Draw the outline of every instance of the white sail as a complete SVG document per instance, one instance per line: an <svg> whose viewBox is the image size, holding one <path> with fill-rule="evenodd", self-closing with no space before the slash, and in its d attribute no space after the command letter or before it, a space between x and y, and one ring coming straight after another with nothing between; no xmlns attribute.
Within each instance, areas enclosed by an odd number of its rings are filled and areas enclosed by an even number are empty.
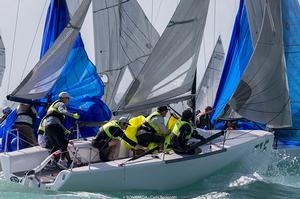
<svg viewBox="0 0 300 199"><path fill-rule="evenodd" d="M200 110L202 111L204 110L206 106L212 106L214 103L215 98L217 90L219 85L224 64L224 57L225 55L222 41L220 37L219 37L216 44L208 65L206 69L205 73L199 85L196 97L196 110Z"/></svg>
<svg viewBox="0 0 300 199"><path fill-rule="evenodd" d="M1 87L3 78L6 65L4 64L6 64L5 61L5 47L2 40L2 38L0 35L0 85Z"/></svg>
<svg viewBox="0 0 300 199"><path fill-rule="evenodd" d="M62 71L64 65L67 59L77 37L91 1L92 0L87 0L82 2L80 6L76 12L67 26L60 35L52 46L43 57L35 66L18 87L7 97L10 99L16 98L29 99L37 99L46 95L48 91L54 84Z"/></svg>
<svg viewBox="0 0 300 199"><path fill-rule="evenodd" d="M155 47L152 53L138 76L134 81L133 85L127 94L125 101L125 106L120 109L119 113L130 112L149 108L168 103L173 100L180 100L179 96L186 95L182 97L191 97L191 90L195 75L199 49L201 44L208 9L209 1L207 0L200 1L196 0L186 0L180 2L171 20Z"/></svg>
<svg viewBox="0 0 300 199"><path fill-rule="evenodd" d="M256 44L259 36L262 24L263 23L264 9L266 5L266 0L245 0L247 11L247 16L249 23L251 35L253 46Z"/></svg>
<svg viewBox="0 0 300 199"><path fill-rule="evenodd" d="M282 24L281 15L281 0L273 0L271 1L267 1L264 11L263 23L254 52L245 71L241 81L230 102L231 107L242 116L250 120L266 124L270 127L283 127L291 125L291 121L290 102L288 92L285 63L283 52Z"/></svg>
<svg viewBox="0 0 300 199"><path fill-rule="evenodd" d="M158 41L159 35L147 18L136 0L110 0L108 1L93 1L94 35L95 33L95 50L97 71L102 77L105 84L105 89L104 100L109 106L113 110L117 109L126 91L130 86L132 82L137 76L143 67L157 41Z"/></svg>

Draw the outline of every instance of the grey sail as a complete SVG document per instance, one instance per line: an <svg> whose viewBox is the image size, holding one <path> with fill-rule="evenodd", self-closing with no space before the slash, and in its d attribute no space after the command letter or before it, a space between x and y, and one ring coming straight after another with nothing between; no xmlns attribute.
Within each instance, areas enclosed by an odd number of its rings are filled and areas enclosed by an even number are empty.
<svg viewBox="0 0 300 199"><path fill-rule="evenodd" d="M266 0L245 0L247 12L247 16L249 23L252 41L253 44L256 44L258 39L262 24L263 23L264 9L266 5Z"/></svg>
<svg viewBox="0 0 300 199"><path fill-rule="evenodd" d="M20 98L21 99L34 100L46 96L48 91L54 84L57 80L62 71L63 67L66 62L70 52L78 35L79 31L81 27L90 4L92 0L84 0L71 19L67 26L56 40L53 45L42 58L34 67L26 77L16 89L7 97L12 100Z"/></svg>
<svg viewBox="0 0 300 199"><path fill-rule="evenodd" d="M105 93L103 98L106 103L112 110L116 110L120 105L124 99L124 95L131 85L133 81L140 72L159 38L159 35L155 29L151 24L140 6L136 0L98 0L93 2L94 36L95 34L95 52L97 71L101 76L105 84Z"/></svg>
<svg viewBox="0 0 300 199"><path fill-rule="evenodd" d="M2 40L2 38L0 35L0 86L2 85L3 75L4 77L5 66L6 68L5 63L5 47Z"/></svg>
<svg viewBox="0 0 300 199"><path fill-rule="evenodd" d="M153 107L186 98L191 96L191 90L195 75L199 50L201 43L208 9L209 1L207 0L186 0L180 2L174 14L142 70L138 75L126 96L125 105L118 113L132 112Z"/></svg>
<svg viewBox="0 0 300 199"><path fill-rule="evenodd" d="M291 125L291 117L290 102L288 92L286 72L285 62L283 52L282 22L281 17L281 4L280 0L274 0L270 1L267 1L264 11L263 24L254 51L237 89L230 102L231 107L242 116L248 119L265 124L272 128L286 127Z"/></svg>
<svg viewBox="0 0 300 199"><path fill-rule="evenodd" d="M214 103L217 91L219 85L224 64L224 57L225 55L222 41L220 37L219 37L216 44L208 65L205 72L203 77L199 85L196 96L196 110L199 110L204 111L205 107L208 106L212 106Z"/></svg>

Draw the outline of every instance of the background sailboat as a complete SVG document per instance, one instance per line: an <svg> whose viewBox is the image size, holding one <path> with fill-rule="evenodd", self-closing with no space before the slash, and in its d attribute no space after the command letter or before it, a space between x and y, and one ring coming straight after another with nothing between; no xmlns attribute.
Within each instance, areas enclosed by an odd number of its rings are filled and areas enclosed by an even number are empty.
<svg viewBox="0 0 300 199"><path fill-rule="evenodd" d="M282 144L287 145L281 147L300 145L300 133L299 129L300 125L300 103L299 105L300 98L299 79L300 65L299 61L300 55L300 51L299 47L300 41L299 35L300 35L299 27L300 23L300 16L299 14L300 10L299 1L295 0L288 1L281 1L282 11L283 37L284 47L284 52L286 64L286 69L290 102L291 110L292 122L292 126L288 128L276 129L276 139L280 141L278 145Z"/></svg>
<svg viewBox="0 0 300 199"><path fill-rule="evenodd" d="M2 84L3 79L5 68L6 68L5 55L5 47L3 42L2 39L1 34L0 37L0 87Z"/></svg>
<svg viewBox="0 0 300 199"><path fill-rule="evenodd" d="M259 122L273 128L279 128L291 126L291 117L290 100L288 92L288 87L286 73L285 57L284 57L282 17L281 1L245 1L245 5L241 4L248 13L249 27L248 31L251 35L252 43L249 43L249 35L243 38L247 38L249 45L247 48L241 48L238 52L242 52L246 50L247 54L252 56L238 56L238 60L234 62L243 61L243 68L238 73L232 71L237 71L238 67L233 65L227 69L228 73L223 75L228 78L229 81L234 82L232 89L225 91L226 86L220 85L218 92L219 96L223 95L223 101L219 100L215 105L216 110L214 114L213 119L220 115L226 104L229 102L230 107L228 110L232 109L240 115L252 121ZM254 7L257 12L256 14L249 8ZM253 44L253 52L249 53L249 50ZM234 58L235 56L230 56Z"/></svg>
<svg viewBox="0 0 300 199"><path fill-rule="evenodd" d="M221 76L223 70L224 58L225 55L223 45L221 38L222 37L219 37L212 55L208 65L201 82L196 93L196 110L204 111L206 106L212 106L214 103L216 95L217 90L220 82Z"/></svg>

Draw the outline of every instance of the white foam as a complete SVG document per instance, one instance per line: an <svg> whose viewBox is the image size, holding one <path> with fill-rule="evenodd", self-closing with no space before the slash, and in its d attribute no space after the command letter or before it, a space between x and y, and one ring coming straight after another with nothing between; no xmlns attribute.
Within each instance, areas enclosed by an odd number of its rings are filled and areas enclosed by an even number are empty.
<svg viewBox="0 0 300 199"><path fill-rule="evenodd" d="M259 174L255 172L255 173L251 174L253 175L247 176L242 176L238 179L234 181L229 184L229 187L237 187L244 186L257 181L262 181L263 179Z"/></svg>
<svg viewBox="0 0 300 199"><path fill-rule="evenodd" d="M212 193L208 193L204 195L193 198L195 199L222 199L229 198L230 194L225 192L210 192Z"/></svg>
<svg viewBox="0 0 300 199"><path fill-rule="evenodd" d="M73 193L61 194L58 195L62 196L70 196L82 198L88 198L107 199L111 197L109 197L98 193L82 192L71 192Z"/></svg>

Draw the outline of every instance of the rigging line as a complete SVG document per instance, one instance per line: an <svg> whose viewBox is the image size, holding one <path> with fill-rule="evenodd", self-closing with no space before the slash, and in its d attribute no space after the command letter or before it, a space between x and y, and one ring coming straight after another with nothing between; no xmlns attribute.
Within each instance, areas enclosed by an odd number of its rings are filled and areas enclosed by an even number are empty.
<svg viewBox="0 0 300 199"><path fill-rule="evenodd" d="M213 43L215 46L215 41L216 33L215 35L216 31L216 0L214 0L214 28L213 39Z"/></svg>
<svg viewBox="0 0 300 199"><path fill-rule="evenodd" d="M9 72L8 83L6 92L8 95L9 87L10 87L11 75L13 64L12 66L14 55L15 43L16 37L16 33L18 22L19 13L20 9L20 0L18 0L17 14L15 24L14 34L13 43L12 52L10 64L10 68Z"/></svg>
<svg viewBox="0 0 300 199"><path fill-rule="evenodd" d="M265 75L260 81L254 81L256 76L262 67L260 67L260 68L253 76L250 80L248 80L247 84L250 85L252 81L253 82L257 84L253 84L252 89L252 90L260 86L262 81L263 82L266 81L267 77L271 75L270 73ZM270 89L280 83L278 80L273 78L273 81L268 83L268 84L265 88L261 89L261 91L256 93L252 95L253 97L258 95L264 92L269 89ZM278 68L282 66L281 65L277 65L277 68L273 69L273 73L278 72ZM247 93L247 90L244 90L246 91L240 93L240 95L243 95ZM285 69L281 72L285 72L283 73L287 74L287 71ZM264 65L263 63L262 65Z"/></svg>
<svg viewBox="0 0 300 199"><path fill-rule="evenodd" d="M246 105L257 105L269 102L276 101L278 99L282 98L282 96L285 96L286 92L283 92L283 93L268 99L261 101L254 102L248 103L243 104ZM246 108L241 108L244 109L248 109Z"/></svg>
<svg viewBox="0 0 300 199"><path fill-rule="evenodd" d="M137 58L131 62L127 64L120 67L121 68L116 68L103 71L97 74L103 74L104 73L116 71L121 70L123 70L121 69L131 64L136 61L139 61L139 59L149 56L151 54L148 54L141 56Z"/></svg>
<svg viewBox="0 0 300 199"><path fill-rule="evenodd" d="M287 105L290 104L290 98L288 98L286 103L285 104L282 108L281 111L279 111L277 115L276 115L270 120L264 125L266 125L270 123L278 117L282 112L282 110L284 110Z"/></svg>
<svg viewBox="0 0 300 199"><path fill-rule="evenodd" d="M151 12L151 24L153 24L153 16L154 4L154 0L152 0L152 4L151 7L152 5ZM151 30L150 35L150 42L152 43L153 34Z"/></svg>
<svg viewBox="0 0 300 199"><path fill-rule="evenodd" d="M123 40L125 44L129 44L126 42L126 38L123 36L127 36L127 38L131 40L134 45L135 43L135 45L140 52L141 50L142 54L146 54L146 52L144 52L143 48L138 44L139 40L138 42L138 37L137 39L133 34L133 37L130 35L125 31L121 30L121 35L120 36ZM122 43L120 41L121 46L124 47ZM127 58L130 60L132 60L129 57ZM125 51L123 52L127 54L127 52ZM131 33L133 32L128 31ZM122 35L123 32L124 35ZM135 40L136 39L136 42Z"/></svg>
<svg viewBox="0 0 300 199"><path fill-rule="evenodd" d="M29 58L31 54L35 40L40 26L42 20L43 14L47 4L47 0L45 0L44 6L40 17L39 20L34 36L33 40L31 44L30 50L27 57L24 68L23 69L20 82L21 82L24 76L25 70L26 69L28 64Z"/></svg>
<svg viewBox="0 0 300 199"><path fill-rule="evenodd" d="M130 62L132 63L132 61L130 57L127 53L127 52L124 47L121 41L122 38L126 44L125 40L126 39L121 36L123 35L120 35L120 39L121 37L120 41L120 45L122 50L129 61Z"/></svg>

